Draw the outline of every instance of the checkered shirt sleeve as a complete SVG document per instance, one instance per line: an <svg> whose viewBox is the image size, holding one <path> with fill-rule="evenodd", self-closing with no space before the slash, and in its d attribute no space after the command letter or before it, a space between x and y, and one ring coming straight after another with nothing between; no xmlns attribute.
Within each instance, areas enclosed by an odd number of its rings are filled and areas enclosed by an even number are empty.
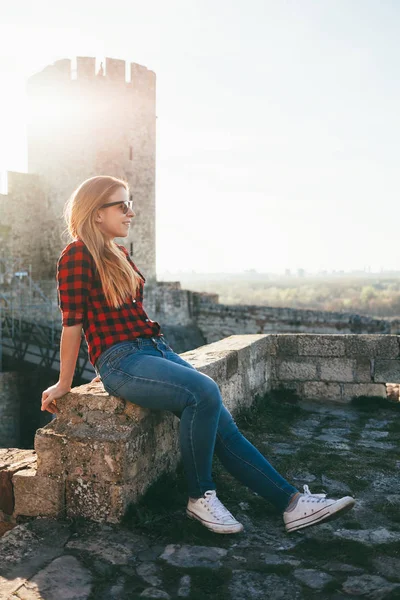
<svg viewBox="0 0 400 600"><path fill-rule="evenodd" d="M57 282L58 302L59 308L62 314L62 326L71 326L83 323L87 307L87 300L90 292L93 275L91 260L91 255L85 246L72 242L63 250L57 262Z"/></svg>

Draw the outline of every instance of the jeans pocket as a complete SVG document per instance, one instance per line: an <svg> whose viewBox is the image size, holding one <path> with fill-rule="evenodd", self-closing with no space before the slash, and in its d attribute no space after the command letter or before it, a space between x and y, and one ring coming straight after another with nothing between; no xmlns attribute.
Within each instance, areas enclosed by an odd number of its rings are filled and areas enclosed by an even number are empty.
<svg viewBox="0 0 400 600"><path fill-rule="evenodd" d="M117 347L113 353L107 358L106 363L109 368L113 369L118 368L122 359L126 356L139 352L139 348L133 344L124 345L119 348Z"/></svg>

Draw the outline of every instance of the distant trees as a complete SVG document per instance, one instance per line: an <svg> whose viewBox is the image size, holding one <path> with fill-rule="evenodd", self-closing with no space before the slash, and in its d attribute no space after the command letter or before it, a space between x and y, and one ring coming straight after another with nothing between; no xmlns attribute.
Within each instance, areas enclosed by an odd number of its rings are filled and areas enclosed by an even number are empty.
<svg viewBox="0 0 400 600"><path fill-rule="evenodd" d="M267 279L258 281L228 278L219 281L209 280L182 282L182 288L219 294L219 301L223 304L247 304L343 312L358 312L366 315L378 317L400 317L400 279L386 279L336 278L319 280L303 278L289 283L278 280Z"/></svg>

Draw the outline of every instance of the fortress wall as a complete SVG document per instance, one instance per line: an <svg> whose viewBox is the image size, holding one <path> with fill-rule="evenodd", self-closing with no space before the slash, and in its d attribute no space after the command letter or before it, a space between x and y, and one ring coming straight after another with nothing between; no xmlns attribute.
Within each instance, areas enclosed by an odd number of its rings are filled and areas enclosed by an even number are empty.
<svg viewBox="0 0 400 600"><path fill-rule="evenodd" d="M15 172L8 172L8 195L0 195L0 204L1 224L3 231L1 246L2 257L13 258L16 262L16 267L29 271L29 265L31 265L32 278L49 277L55 242L54 219L53 209L45 192L45 187L42 179L38 175Z"/></svg>
<svg viewBox="0 0 400 600"><path fill-rule="evenodd" d="M383 319L376 319L358 314L308 310L250 305L226 305L210 302L203 296L198 296L195 301L194 318L209 343L230 335L253 333L353 333L392 333L396 328L396 322L390 322Z"/></svg>

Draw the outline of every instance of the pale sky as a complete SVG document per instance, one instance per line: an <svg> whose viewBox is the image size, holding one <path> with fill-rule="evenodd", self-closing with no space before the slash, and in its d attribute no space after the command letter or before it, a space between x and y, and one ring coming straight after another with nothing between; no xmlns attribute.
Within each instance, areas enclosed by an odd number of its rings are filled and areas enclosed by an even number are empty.
<svg viewBox="0 0 400 600"><path fill-rule="evenodd" d="M157 73L157 143L156 198L157 272L182 270L239 272L245 269L273 272L302 268L312 273L322 269L400 269L397 230L400 214L399 190L400 124L400 2L393 0L151 0L145 2L114 0L106 12L104 4L85 0L64 2L17 1L0 5L0 170L27 171L24 86L27 77L58 59L79 56L113 57L139 63Z"/></svg>

